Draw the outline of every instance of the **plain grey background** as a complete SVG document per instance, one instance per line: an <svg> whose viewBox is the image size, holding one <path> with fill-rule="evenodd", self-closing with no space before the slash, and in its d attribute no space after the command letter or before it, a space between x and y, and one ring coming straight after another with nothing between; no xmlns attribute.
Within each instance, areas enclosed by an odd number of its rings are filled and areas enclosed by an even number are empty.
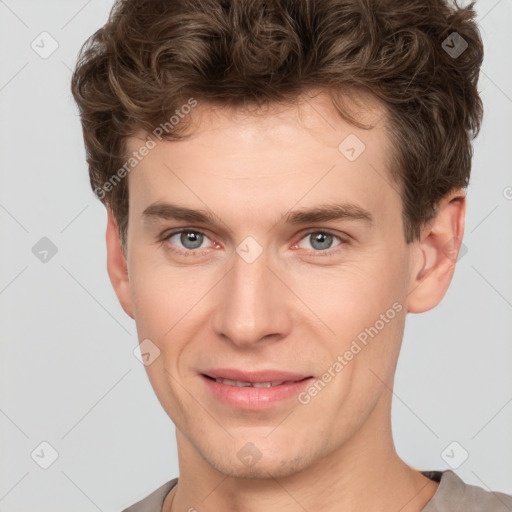
<svg viewBox="0 0 512 512"><path fill-rule="evenodd" d="M142 365L132 353L137 343L134 323L120 308L106 273L105 210L89 188L80 123L68 87L79 46L106 21L113 0L4 0L0 0L0 184L0 324L1 328L0 391L0 511L120 511L178 474L174 427L158 403ZM422 315L410 315L397 371L393 411L393 428L398 454L418 470L453 468L466 482L512 494L512 175L511 171L512 149L512 2L508 0L477 0L479 22L486 53L480 84L486 115L476 144L464 242L467 251L459 262L451 288L439 308ZM46 261L39 260L46 247Z"/></svg>

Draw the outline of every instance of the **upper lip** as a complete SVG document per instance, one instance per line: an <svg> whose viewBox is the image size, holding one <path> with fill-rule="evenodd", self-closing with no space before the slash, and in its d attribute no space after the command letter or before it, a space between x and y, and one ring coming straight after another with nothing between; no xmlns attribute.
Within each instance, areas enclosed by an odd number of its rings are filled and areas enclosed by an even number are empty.
<svg viewBox="0 0 512 512"><path fill-rule="evenodd" d="M280 370L275 370L245 371L237 369L221 368L217 368L215 369L208 369L200 372L203 374L215 379L226 379L235 381L255 383L270 382L278 382L299 381L311 376L310 375L288 372Z"/></svg>

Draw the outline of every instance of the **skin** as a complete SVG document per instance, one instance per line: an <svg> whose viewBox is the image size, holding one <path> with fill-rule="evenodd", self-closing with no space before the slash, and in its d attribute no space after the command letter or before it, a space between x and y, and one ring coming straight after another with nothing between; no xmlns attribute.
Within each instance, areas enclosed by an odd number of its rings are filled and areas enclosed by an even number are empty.
<svg viewBox="0 0 512 512"><path fill-rule="evenodd" d="M404 237L401 201L386 165L390 152L383 108L372 98L362 98L359 119L376 125L370 130L357 129L340 118L324 92L295 105L276 105L260 115L199 104L192 112L191 137L179 142L160 141L128 176L130 201L126 257L121 249L115 218L108 209L107 243L109 276L123 308L136 322L139 340L149 339L158 346L161 355L145 368L159 401L176 426L180 473L178 486L165 499L164 512L183 510L256 512L309 510L338 511L420 511L439 487L397 456L391 434L391 390L407 312L419 313L435 307L444 296L453 275L455 258L446 256L446 246L452 238L463 239L465 198L463 190L452 191L440 204L436 218L423 229L420 239L407 245ZM241 410L224 405L210 394L197 372L203 368L280 369L321 377L360 333L373 324L396 302L403 308L307 405L293 399L262 411ZM371 213L373 221L342 219L298 225L285 224L286 213L333 202L353 203ZM210 209L220 224L216 226L142 216L147 207L163 200L194 209ZM366 150L352 163L337 149L341 141L352 132L366 145ZM175 227L205 234L201 249L188 249L177 236L162 240ZM235 250L248 235L253 237L263 249L260 257L248 264ZM256 446L262 457L252 466L243 465L236 453L249 442ZM330 247L322 251L308 231L333 233ZM140 133L127 141L130 152L138 149L148 134Z"/></svg>

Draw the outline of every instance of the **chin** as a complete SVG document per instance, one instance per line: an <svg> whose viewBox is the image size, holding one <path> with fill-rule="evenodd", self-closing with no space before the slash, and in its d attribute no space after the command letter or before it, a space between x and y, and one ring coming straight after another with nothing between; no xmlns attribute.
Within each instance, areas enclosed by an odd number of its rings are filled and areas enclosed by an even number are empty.
<svg viewBox="0 0 512 512"><path fill-rule="evenodd" d="M241 462L236 453L229 457L224 454L215 454L203 455L204 460L215 469L228 477L246 479L263 479L284 478L295 474L307 468L313 461L301 454L290 454L288 459L282 452L275 458L265 458L263 453L260 459L251 465L245 465Z"/></svg>

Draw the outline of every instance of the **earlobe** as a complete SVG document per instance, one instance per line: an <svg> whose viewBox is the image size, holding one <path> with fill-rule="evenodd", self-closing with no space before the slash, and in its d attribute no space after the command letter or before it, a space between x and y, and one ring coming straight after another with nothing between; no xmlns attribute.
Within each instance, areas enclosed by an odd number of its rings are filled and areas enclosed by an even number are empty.
<svg viewBox="0 0 512 512"><path fill-rule="evenodd" d="M419 241L415 242L417 254L411 278L410 291L408 297L408 312L419 313L430 310L439 304L446 292L452 279L464 232L464 225L466 206L465 192L459 189L449 194L438 206L435 218L425 228Z"/></svg>
<svg viewBox="0 0 512 512"><path fill-rule="evenodd" d="M107 268L111 283L114 289L120 303L124 311L132 318L134 318L132 305L130 285L129 281L126 258L123 253L119 237L118 226L111 209L107 207L107 217L108 215L106 234L107 258Z"/></svg>

